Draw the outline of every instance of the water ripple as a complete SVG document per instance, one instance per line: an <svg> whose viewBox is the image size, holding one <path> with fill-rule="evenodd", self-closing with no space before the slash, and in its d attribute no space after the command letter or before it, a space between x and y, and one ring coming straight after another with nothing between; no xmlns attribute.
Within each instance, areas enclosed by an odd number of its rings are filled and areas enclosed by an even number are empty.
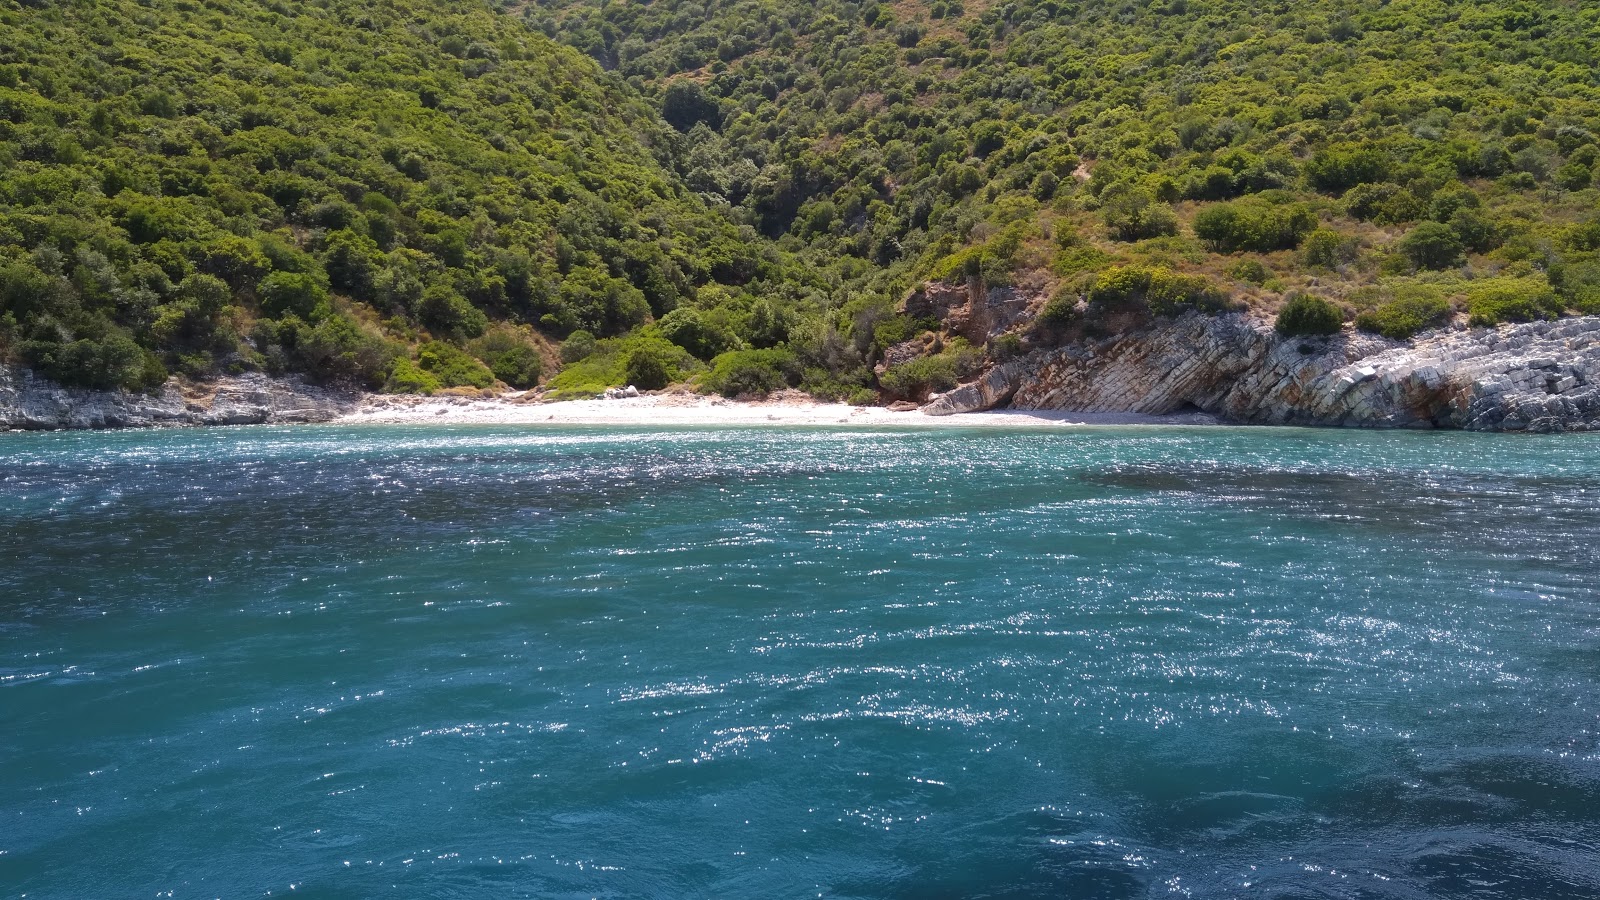
<svg viewBox="0 0 1600 900"><path fill-rule="evenodd" d="M258 893L593 896L1520 898L1600 897L1600 460L1595 439L1220 428L906 432L328 427L0 436L0 652L0 880L33 897Z"/></svg>

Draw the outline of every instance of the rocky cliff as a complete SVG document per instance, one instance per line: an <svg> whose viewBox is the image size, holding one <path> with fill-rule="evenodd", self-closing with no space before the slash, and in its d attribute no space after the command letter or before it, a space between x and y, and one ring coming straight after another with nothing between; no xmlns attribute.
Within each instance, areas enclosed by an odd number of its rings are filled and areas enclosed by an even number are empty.
<svg viewBox="0 0 1600 900"><path fill-rule="evenodd" d="M170 380L159 393L151 394L66 388L14 367L0 366L0 429L23 430L193 425L218 425L322 422L356 409L361 395L318 387L296 379L274 379L258 374L227 377L205 386L182 386Z"/></svg>
<svg viewBox="0 0 1600 900"><path fill-rule="evenodd" d="M1213 318L1193 313L1110 338L1035 353L995 368L976 381L931 399L923 411L935 415L999 408L1159 414L1196 409L1244 423L1372 427L1447 428L1494 431L1600 431L1600 316L1480 329L1459 328L1428 333L1408 344L1348 331L1329 338L1282 338L1268 325L1237 313Z"/></svg>

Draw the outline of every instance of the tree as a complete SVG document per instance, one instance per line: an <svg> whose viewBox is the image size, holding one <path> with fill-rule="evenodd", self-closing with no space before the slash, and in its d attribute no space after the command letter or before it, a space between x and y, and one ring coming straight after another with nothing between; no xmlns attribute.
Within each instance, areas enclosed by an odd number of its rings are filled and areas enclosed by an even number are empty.
<svg viewBox="0 0 1600 900"><path fill-rule="evenodd" d="M439 334L458 339L476 337L484 333L488 326L488 320L484 313L474 307L447 283L436 282L424 289L418 308L418 319L425 325Z"/></svg>
<svg viewBox="0 0 1600 900"><path fill-rule="evenodd" d="M384 262L384 257L376 244L370 238L347 229L343 229L329 233L325 242L321 259L333 288L360 299L370 299L375 275Z"/></svg>
<svg viewBox="0 0 1600 900"><path fill-rule="evenodd" d="M714 130L720 127L720 111L715 103L707 97L703 88L698 82L688 79L678 79L667 86L662 96L662 116L672 126L682 132L689 132L696 124L704 123Z"/></svg>
<svg viewBox="0 0 1600 900"><path fill-rule="evenodd" d="M686 350L698 358L707 361L730 350L741 349L742 342L732 331L722 326L712 318L695 309L685 307L674 310L662 318L658 324L663 337Z"/></svg>
<svg viewBox="0 0 1600 900"><path fill-rule="evenodd" d="M644 390L656 390L666 387L677 375L674 358L669 349L656 343L651 342L640 345L629 352L624 361L624 366L627 382Z"/></svg>
<svg viewBox="0 0 1600 900"><path fill-rule="evenodd" d="M319 306L328 301L328 291L318 278L303 272L272 272L256 287L256 293L264 312L271 316L280 317L290 314L306 319L312 319Z"/></svg>

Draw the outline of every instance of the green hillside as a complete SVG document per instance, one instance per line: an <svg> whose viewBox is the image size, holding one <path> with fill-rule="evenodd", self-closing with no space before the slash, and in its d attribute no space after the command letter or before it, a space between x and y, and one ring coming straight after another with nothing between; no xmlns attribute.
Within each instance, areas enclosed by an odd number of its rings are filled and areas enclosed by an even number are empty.
<svg viewBox="0 0 1600 900"><path fill-rule="evenodd" d="M1591 3L1415 0L1259 4L1240 0L839 2L542 0L532 3L185 0L33 0L0 11L0 355L69 384L151 386L171 372L294 371L399 391L539 382L573 394L628 380L649 387L686 378L728 394L795 385L827 397L917 396L998 356L1111 328L1108 308L1153 314L1295 304L1295 329L1327 330L1342 320L1396 337L1452 320L1482 324L1600 309L1600 12ZM1041 315L990 348L930 338L936 356L873 375L884 351L931 326L895 313L906 294L931 279L1016 289Z"/></svg>
<svg viewBox="0 0 1600 900"><path fill-rule="evenodd" d="M517 9L534 26L579 48L653 97L692 141L685 177L694 189L732 206L738 218L835 273L846 285L893 297L923 278L965 273L1057 294L1065 315L1118 265L1204 276L1221 292L1269 311L1295 292L1310 291L1399 334L1396 308L1471 312L1477 320L1600 310L1596 172L1600 111L1600 8L1577 2L1327 0L1307 3L1180 0L1158 3L1056 0L778 3L765 0L550 1Z"/></svg>
<svg viewBox="0 0 1600 900"><path fill-rule="evenodd" d="M401 389L493 380L466 348L512 385L530 384L541 364L534 332L490 324L516 322L558 339L579 328L600 336L625 333L711 284L746 285L777 277L773 254L687 191L668 165L679 140L644 102L585 58L482 6L439 0L293 2L83 0L15 6L0 14L0 341L9 355L69 384L148 386L170 370L195 374L249 368L301 370Z"/></svg>

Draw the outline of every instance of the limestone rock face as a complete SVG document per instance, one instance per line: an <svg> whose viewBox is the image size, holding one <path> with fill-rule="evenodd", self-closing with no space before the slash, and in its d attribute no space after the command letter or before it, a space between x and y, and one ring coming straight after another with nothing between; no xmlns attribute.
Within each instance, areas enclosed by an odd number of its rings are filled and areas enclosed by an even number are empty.
<svg viewBox="0 0 1600 900"><path fill-rule="evenodd" d="M1458 328L1433 332L1406 343L1348 331L1328 338L1282 338L1267 324L1236 314L1210 318L1194 313L1111 338L1039 353L989 371L983 378L933 399L923 411L938 415L1009 406L1020 409L1161 414L1196 408L1242 423L1528 431L1600 430L1600 316L1479 329Z"/></svg>
<svg viewBox="0 0 1600 900"><path fill-rule="evenodd" d="M907 298L904 305L906 314L919 318L931 316L938 319L952 333L961 335L977 346L1029 319L1033 299L1010 287L986 287L979 279L970 279L966 284L956 285L940 282L933 282Z"/></svg>
<svg viewBox="0 0 1600 900"><path fill-rule="evenodd" d="M1018 389L1031 375L1030 366L1038 363L1041 358L1038 354L1003 365L994 367L973 382L959 386L946 393L932 395L921 409L927 415L941 415L988 410L1004 406L1016 394ZM1045 407L1017 407L1035 409Z"/></svg>
<svg viewBox="0 0 1600 900"><path fill-rule="evenodd" d="M185 390L171 380L155 395L64 387L19 368L0 365L0 429L33 430L194 425L280 424L328 421L355 409L361 395L315 386L298 379L275 379L256 373L222 378L207 386Z"/></svg>

